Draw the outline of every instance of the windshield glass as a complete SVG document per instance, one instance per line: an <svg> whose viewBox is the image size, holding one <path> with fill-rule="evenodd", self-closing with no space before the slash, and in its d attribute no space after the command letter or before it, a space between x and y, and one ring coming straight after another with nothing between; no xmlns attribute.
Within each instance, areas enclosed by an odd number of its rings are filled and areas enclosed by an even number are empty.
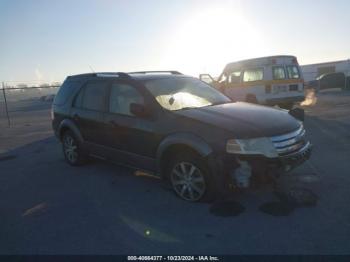
<svg viewBox="0 0 350 262"><path fill-rule="evenodd" d="M300 78L300 76L299 72L298 67L293 65L294 66L287 66L287 68L288 78L292 79L296 79Z"/></svg>
<svg viewBox="0 0 350 262"><path fill-rule="evenodd" d="M188 108L195 108L231 102L231 100L227 97L212 87L201 81L197 79L193 78L167 78L163 79L158 79L148 80L144 82L145 86L152 94L163 108L170 110L178 110Z"/></svg>

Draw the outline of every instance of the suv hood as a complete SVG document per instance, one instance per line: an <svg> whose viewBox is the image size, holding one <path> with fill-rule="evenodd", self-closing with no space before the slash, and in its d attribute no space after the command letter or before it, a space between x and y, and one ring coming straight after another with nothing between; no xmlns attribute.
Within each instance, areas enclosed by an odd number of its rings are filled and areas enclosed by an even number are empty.
<svg viewBox="0 0 350 262"><path fill-rule="evenodd" d="M245 138L268 137L279 135L294 131L300 127L300 123L285 110L242 102L233 103L197 108L174 111L175 114L211 125L220 128L225 129L233 133L234 138Z"/></svg>

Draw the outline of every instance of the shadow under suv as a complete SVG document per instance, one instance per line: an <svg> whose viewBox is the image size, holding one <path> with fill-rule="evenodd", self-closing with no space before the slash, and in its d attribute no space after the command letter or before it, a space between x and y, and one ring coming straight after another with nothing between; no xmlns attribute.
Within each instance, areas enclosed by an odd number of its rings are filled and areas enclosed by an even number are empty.
<svg viewBox="0 0 350 262"><path fill-rule="evenodd" d="M184 75L175 71L166 72L102 73L81 74L67 77L54 100L52 111L53 115L53 128L62 145L65 158L70 165L82 165L88 157L96 157L150 172L163 178L170 183L177 195L187 201L211 200L231 186L247 188L252 180L287 171L299 165L309 158L311 151L311 145L306 139L303 124L287 111L243 102L233 102L220 92L198 79Z"/></svg>

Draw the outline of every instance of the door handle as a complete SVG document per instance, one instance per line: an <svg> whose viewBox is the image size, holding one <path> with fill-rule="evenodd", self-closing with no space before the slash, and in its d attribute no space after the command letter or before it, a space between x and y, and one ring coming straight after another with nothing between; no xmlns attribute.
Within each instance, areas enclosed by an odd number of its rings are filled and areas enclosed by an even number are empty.
<svg viewBox="0 0 350 262"><path fill-rule="evenodd" d="M115 121L111 120L110 122L109 120L109 124L113 126L114 127L118 127L119 126Z"/></svg>

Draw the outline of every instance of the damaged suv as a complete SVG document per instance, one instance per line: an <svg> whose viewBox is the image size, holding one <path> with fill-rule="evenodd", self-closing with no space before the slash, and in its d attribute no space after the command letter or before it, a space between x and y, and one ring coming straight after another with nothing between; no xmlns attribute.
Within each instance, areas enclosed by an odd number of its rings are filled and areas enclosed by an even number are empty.
<svg viewBox="0 0 350 262"><path fill-rule="evenodd" d="M175 71L167 72L94 73L70 76L66 79L55 98L52 109L53 127L56 135L61 141L65 158L70 165L81 165L90 157L100 158L149 172L161 177L170 184L178 196L187 201L204 201L211 200L232 186L248 188L254 179L288 171L301 164L310 157L311 145L306 139L303 124L291 112L244 102L233 102L217 90L198 79L184 75Z"/></svg>

